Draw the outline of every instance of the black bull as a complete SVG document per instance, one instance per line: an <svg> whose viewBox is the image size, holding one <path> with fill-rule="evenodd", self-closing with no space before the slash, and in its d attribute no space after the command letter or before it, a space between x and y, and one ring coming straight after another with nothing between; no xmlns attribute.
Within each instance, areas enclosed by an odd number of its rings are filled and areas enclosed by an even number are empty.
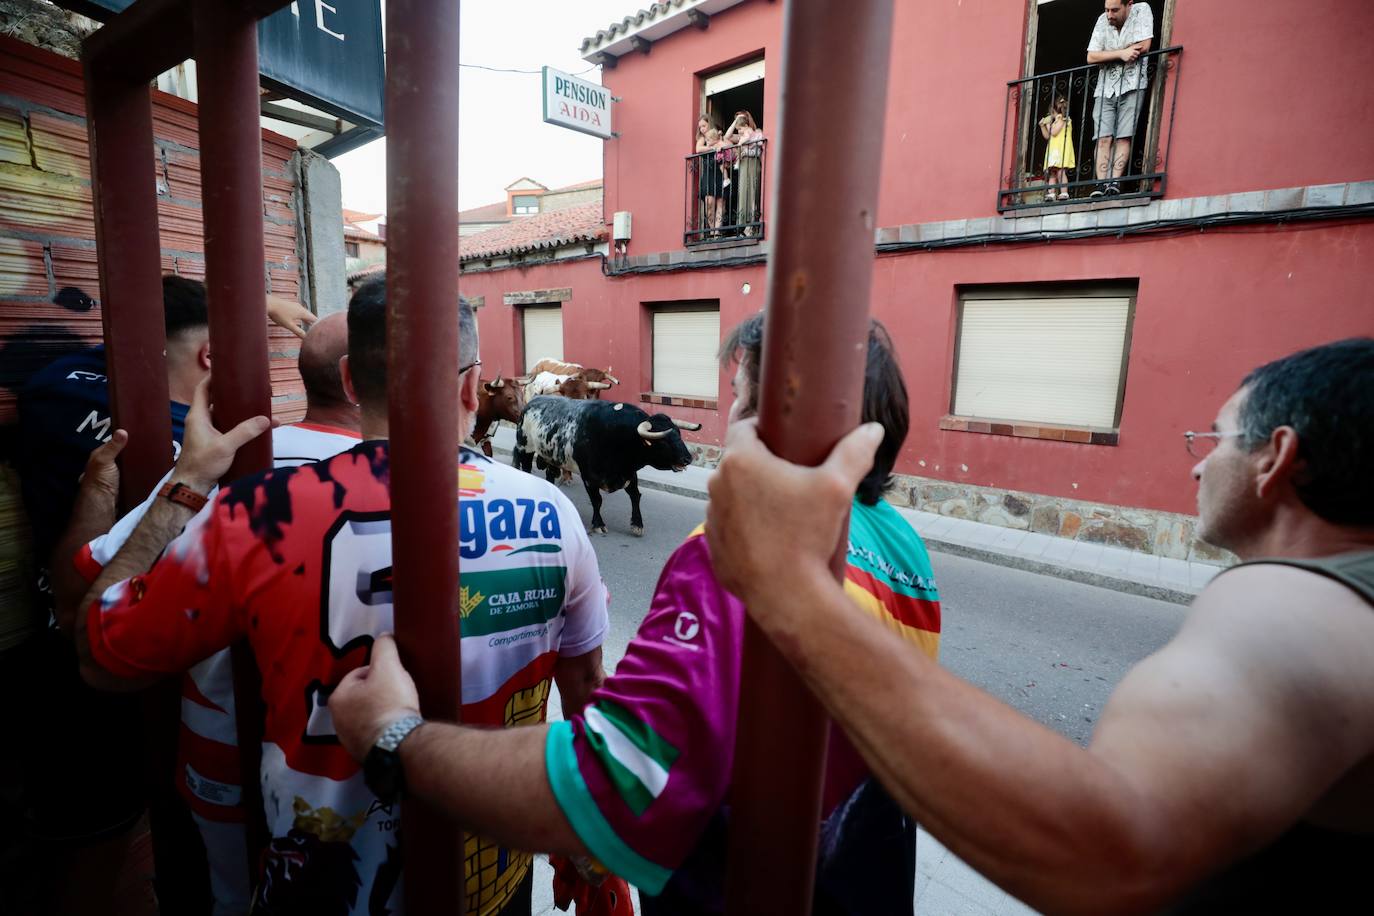
<svg viewBox="0 0 1374 916"><path fill-rule="evenodd" d="M680 471L691 463L691 456L678 429L699 430L701 425L672 419L664 414L650 415L637 407L624 403L594 400L574 400L553 396L541 396L530 399L517 425L513 464L529 473L536 456L549 482L553 482L563 468L580 474L592 505L591 533L607 533L601 514L601 491L609 493L624 488L632 499L631 532L640 537L643 533L637 473L643 467Z"/></svg>

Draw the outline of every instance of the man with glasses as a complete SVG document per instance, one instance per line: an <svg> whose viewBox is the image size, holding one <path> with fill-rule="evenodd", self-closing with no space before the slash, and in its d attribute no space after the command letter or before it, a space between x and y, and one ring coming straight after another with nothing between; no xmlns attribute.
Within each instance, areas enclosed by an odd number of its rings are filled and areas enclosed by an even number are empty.
<svg viewBox="0 0 1374 916"><path fill-rule="evenodd" d="M344 389L361 407L362 443L330 459L247 477L224 487L212 502L205 497L242 445L268 428L266 417L253 418L221 436L209 423L207 385L201 385L188 418L183 450L169 481L121 550L102 571L77 613L76 636L83 676L95 686L127 690L175 673L246 637L259 664L266 712L260 771L269 840L254 901L254 914L401 913L397 747L420 722L394 722L362 768L340 746L326 702L345 674L367 663L375 636L393 630L384 279L360 286L348 306L348 354L340 367ZM557 682L566 711L578 711L603 677L600 646L607 627L606 593L594 554L575 507L553 485L464 448L460 460L463 721L494 728L542 722L552 682ZM471 835L465 855L469 914L530 913L531 856ZM477 407L477 335L471 307L459 306L461 344L458 419L461 430L470 431Z"/></svg>
<svg viewBox="0 0 1374 916"><path fill-rule="evenodd" d="M1358 338L1305 350L1255 369L1221 408L1211 431L1186 436L1195 454L1201 536L1243 559L1199 594L1179 635L1127 675L1111 698L1086 749L1039 725L946 671L849 607L828 566L855 481L868 471L880 433L869 424L845 437L820 468L801 468L771 456L751 424L731 425L725 457L711 483L707 533L717 575L808 681L897 800L938 839L1008 891L1044 912L1343 913L1368 896L1364 871L1374 852L1374 367L1374 338ZM901 715L893 716L893 696L902 697Z"/></svg>

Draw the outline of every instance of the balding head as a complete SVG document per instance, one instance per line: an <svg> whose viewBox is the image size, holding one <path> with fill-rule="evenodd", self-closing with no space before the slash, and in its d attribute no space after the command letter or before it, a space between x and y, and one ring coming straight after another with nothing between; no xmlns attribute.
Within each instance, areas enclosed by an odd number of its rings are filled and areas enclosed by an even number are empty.
<svg viewBox="0 0 1374 916"><path fill-rule="evenodd" d="M346 314L340 312L322 318L312 326L301 346L298 363L310 408L323 408L349 404L343 388L339 365L340 359L347 354L348 337Z"/></svg>

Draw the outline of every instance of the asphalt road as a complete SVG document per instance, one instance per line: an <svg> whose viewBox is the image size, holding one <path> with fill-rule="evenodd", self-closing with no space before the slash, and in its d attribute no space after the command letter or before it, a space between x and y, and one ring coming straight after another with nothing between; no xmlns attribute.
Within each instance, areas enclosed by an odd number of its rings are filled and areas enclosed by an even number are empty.
<svg viewBox="0 0 1374 916"><path fill-rule="evenodd" d="M1181 625L1186 610L1173 604L940 553L931 553L943 609L941 663L1026 714L1083 744L1111 691L1130 667L1165 643ZM609 534L591 536L611 598L611 628L604 646L608 671L613 669L647 607L663 562L704 517L704 501L653 490L643 490L644 537L629 534L629 499L624 493L604 495L603 513ZM577 480L564 489L588 521L591 511L584 489Z"/></svg>
<svg viewBox="0 0 1374 916"><path fill-rule="evenodd" d="M943 604L941 660L948 668L1012 706L1079 743L1085 743L1111 690L1134 664L1164 644L1180 627L1186 610L1177 605L940 553L931 555ZM704 501L645 488L640 506L646 526L643 538L629 534L629 498L623 493L604 495L602 512L609 534L591 536L610 596L610 630L604 644L606 668L612 673L647 608L662 564L704 517ZM540 857L536 875L535 914L552 913L547 868ZM579 478L563 490L580 510L584 524L590 519L590 506ZM560 717L556 691L551 700L550 718Z"/></svg>

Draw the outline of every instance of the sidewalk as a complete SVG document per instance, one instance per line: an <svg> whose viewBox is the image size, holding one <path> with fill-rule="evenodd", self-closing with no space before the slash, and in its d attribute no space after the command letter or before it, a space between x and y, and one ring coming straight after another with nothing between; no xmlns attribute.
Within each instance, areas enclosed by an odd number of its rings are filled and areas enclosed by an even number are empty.
<svg viewBox="0 0 1374 916"><path fill-rule="evenodd" d="M1106 545L1074 541L1053 536L900 508L930 549L1069 580L1186 605L1222 568L1214 565L1160 557ZM640 486L700 499L707 497L707 481L713 471L692 465L679 473L644 468L638 473ZM504 423L493 438L494 455L508 459L514 442L514 428Z"/></svg>

